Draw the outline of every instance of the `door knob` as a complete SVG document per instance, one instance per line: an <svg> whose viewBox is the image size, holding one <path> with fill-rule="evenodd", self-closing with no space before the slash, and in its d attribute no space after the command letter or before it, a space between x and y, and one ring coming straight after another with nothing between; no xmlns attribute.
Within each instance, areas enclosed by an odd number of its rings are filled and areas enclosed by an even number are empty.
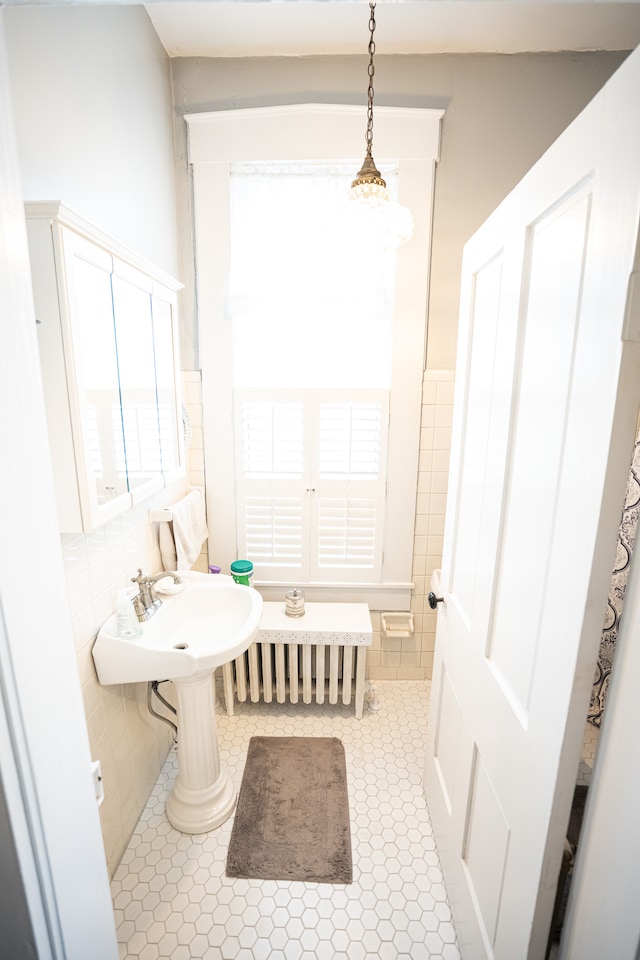
<svg viewBox="0 0 640 960"><path fill-rule="evenodd" d="M444 603L444 597L437 597L433 591L428 594L428 602L431 609L434 610L437 608L437 603Z"/></svg>

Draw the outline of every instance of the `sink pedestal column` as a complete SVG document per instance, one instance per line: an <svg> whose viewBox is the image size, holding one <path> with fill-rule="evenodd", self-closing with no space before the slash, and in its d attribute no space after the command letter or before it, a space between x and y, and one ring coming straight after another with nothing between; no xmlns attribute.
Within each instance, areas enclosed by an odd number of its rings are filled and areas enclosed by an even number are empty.
<svg viewBox="0 0 640 960"><path fill-rule="evenodd" d="M173 681L177 696L178 749L178 773L167 803L167 815L170 823L179 831L190 834L205 833L222 824L232 813L236 800L235 789L226 771L220 764L216 725L214 689L212 671Z"/></svg>

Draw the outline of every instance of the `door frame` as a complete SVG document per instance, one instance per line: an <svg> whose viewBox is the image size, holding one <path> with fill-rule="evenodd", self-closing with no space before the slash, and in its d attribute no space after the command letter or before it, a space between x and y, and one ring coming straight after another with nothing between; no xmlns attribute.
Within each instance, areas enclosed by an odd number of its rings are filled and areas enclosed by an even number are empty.
<svg viewBox="0 0 640 960"><path fill-rule="evenodd" d="M570 805L577 772L597 649L597 638L590 633L581 637L566 715L562 720L562 745L558 763L556 790L543 852L543 866L527 956L535 959L544 955ZM617 398L617 422L614 436L619 440L609 461L604 497L599 515L599 544L611 544L611 561L625 492L620 478L626 480L635 437L640 395L640 302L638 276L640 260L637 247L622 333L624 348L621 364L621 383ZM640 51L636 51L620 69L624 74L611 89L611 93L601 93L601 111L624 122L617 97L625 85L630 89L637 80ZM593 890L589 907L585 908L583 870L595 870L585 857L576 866L574 901L569 916L586 916L587 909L591 911L591 918L607 919L606 906L594 902ZM439 852L450 883L450 900L470 903L470 896L465 888L462 863L455 851L448 851L439 844ZM593 841L588 832L597 819L589 815L589 809L599 803L608 765L604 750L612 746L608 738L596 767L604 772L595 779L590 795L582 846ZM590 583L596 587L594 602L598 602L597 590L610 576L612 566L608 562L604 550L591 572ZM467 938L464 926L456 924L465 960L487 955L475 951L472 945L465 951L465 942L472 944L474 936ZM438 789L431 790L428 778L427 783L429 805L445 820L444 800ZM622 810L615 823L616 837L633 830L634 824L628 810ZM566 953L561 956L575 960L590 960L598 954L576 952L567 939ZM610 856L602 867L612 879L621 862ZM638 590L640 581L640 568L637 562L632 576ZM626 220L625 239L638 242ZM446 617L439 616L439 631L447 630ZM608 707L613 711L616 691L612 688ZM601 873L598 879L599 888L606 886L607 881ZM632 722L631 708L625 708L625 717ZM629 912L628 923L637 924L637 919ZM630 789L640 790L631 780ZM628 438L628 460L624 458ZM603 831L605 826L601 820L598 830ZM619 927L621 919L619 915L615 918Z"/></svg>
<svg viewBox="0 0 640 960"><path fill-rule="evenodd" d="M640 873L635 846L630 840L637 835L637 811L640 807L640 765L627 762L637 748L637 692L640 685L640 548L634 550L616 645L611 684L608 695L571 887L570 898L562 934L560 957L564 960L606 956L615 943L616 955L627 960L637 960L640 943L640 915L636 907L640 899ZM605 909L604 900L609 904L616 903L616 910ZM612 831L612 812L615 816L616 829ZM605 899L602 895L603 887L608 892Z"/></svg>
<svg viewBox="0 0 640 960"><path fill-rule="evenodd" d="M21 949L41 958L116 960L118 952L105 855L94 789L87 729L78 675L59 536L38 354L17 143L10 92L3 12L0 8L0 121L4 134L0 162L0 300L3 304L3 349L0 358L0 399L5 415L0 421L0 443L13 454L5 458L0 476L0 501L5 507L2 518L4 550L0 554L0 765L8 828L16 856L3 861L3 880L23 894L23 915L14 919Z"/></svg>

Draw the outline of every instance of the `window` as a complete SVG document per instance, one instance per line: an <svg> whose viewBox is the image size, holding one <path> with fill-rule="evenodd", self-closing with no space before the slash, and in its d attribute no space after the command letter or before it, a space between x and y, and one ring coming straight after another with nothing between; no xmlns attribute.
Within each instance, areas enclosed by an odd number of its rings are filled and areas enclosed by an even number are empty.
<svg viewBox="0 0 640 960"><path fill-rule="evenodd" d="M231 255L229 300L233 339L232 369L234 409L237 549L254 562L257 580L293 580L298 583L379 581L382 562L388 414L395 255L359 232L347 195L354 168L314 163L251 164L231 166Z"/></svg>
<svg viewBox="0 0 640 960"><path fill-rule="evenodd" d="M300 583L317 582L376 582L380 580L385 516L386 444L388 417L388 391L244 390L235 390L236 482L236 509L239 544L254 562L257 579Z"/></svg>
<svg viewBox="0 0 640 960"><path fill-rule="evenodd" d="M387 290L388 312L367 307L360 318L341 292L333 309L317 299L324 285L322 268L310 274L288 267L303 245L281 257L283 270L276 279L258 270L241 295L231 254L234 227L232 182L246 164L323 162L336 175L347 169L352 176L361 164L364 115L362 107L306 104L290 106L226 111L187 116L190 160L193 165L199 343L203 392L210 561L226 565L236 558L243 536L256 566L256 579L266 599L281 599L284 587L303 582L308 599L366 600L373 609L408 609L410 595L426 317L432 192L442 110L378 108L376 115L376 158L379 168L396 170L398 199L412 208L416 227L413 241L395 254L395 270L362 261L369 289ZM263 219L262 246L275 246L280 226L278 210ZM332 272L358 269L359 250L334 255ZM313 322L306 328L284 295L292 291ZM252 310L258 293L262 310L270 288L272 305L268 325ZM239 359L243 337L255 348L246 354L261 359L256 371ZM387 343L377 358L365 355L365 346ZM299 205L311 223L322 216L306 203ZM330 361L319 363L316 352L329 343ZM333 373L319 384L311 374L319 369ZM339 249L340 228L334 223L335 250ZM236 523L236 503L241 503L242 523ZM285 388L283 374L298 374ZM316 252L306 258L311 265L319 261Z"/></svg>

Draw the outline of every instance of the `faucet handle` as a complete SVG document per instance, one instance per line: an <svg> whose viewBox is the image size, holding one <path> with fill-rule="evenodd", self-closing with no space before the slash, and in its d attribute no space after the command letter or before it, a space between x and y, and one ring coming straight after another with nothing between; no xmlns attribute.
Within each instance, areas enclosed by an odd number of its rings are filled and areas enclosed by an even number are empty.
<svg viewBox="0 0 640 960"><path fill-rule="evenodd" d="M148 577L142 574L142 569L138 567L137 576L131 578L131 582L136 583L140 587L148 581Z"/></svg>

